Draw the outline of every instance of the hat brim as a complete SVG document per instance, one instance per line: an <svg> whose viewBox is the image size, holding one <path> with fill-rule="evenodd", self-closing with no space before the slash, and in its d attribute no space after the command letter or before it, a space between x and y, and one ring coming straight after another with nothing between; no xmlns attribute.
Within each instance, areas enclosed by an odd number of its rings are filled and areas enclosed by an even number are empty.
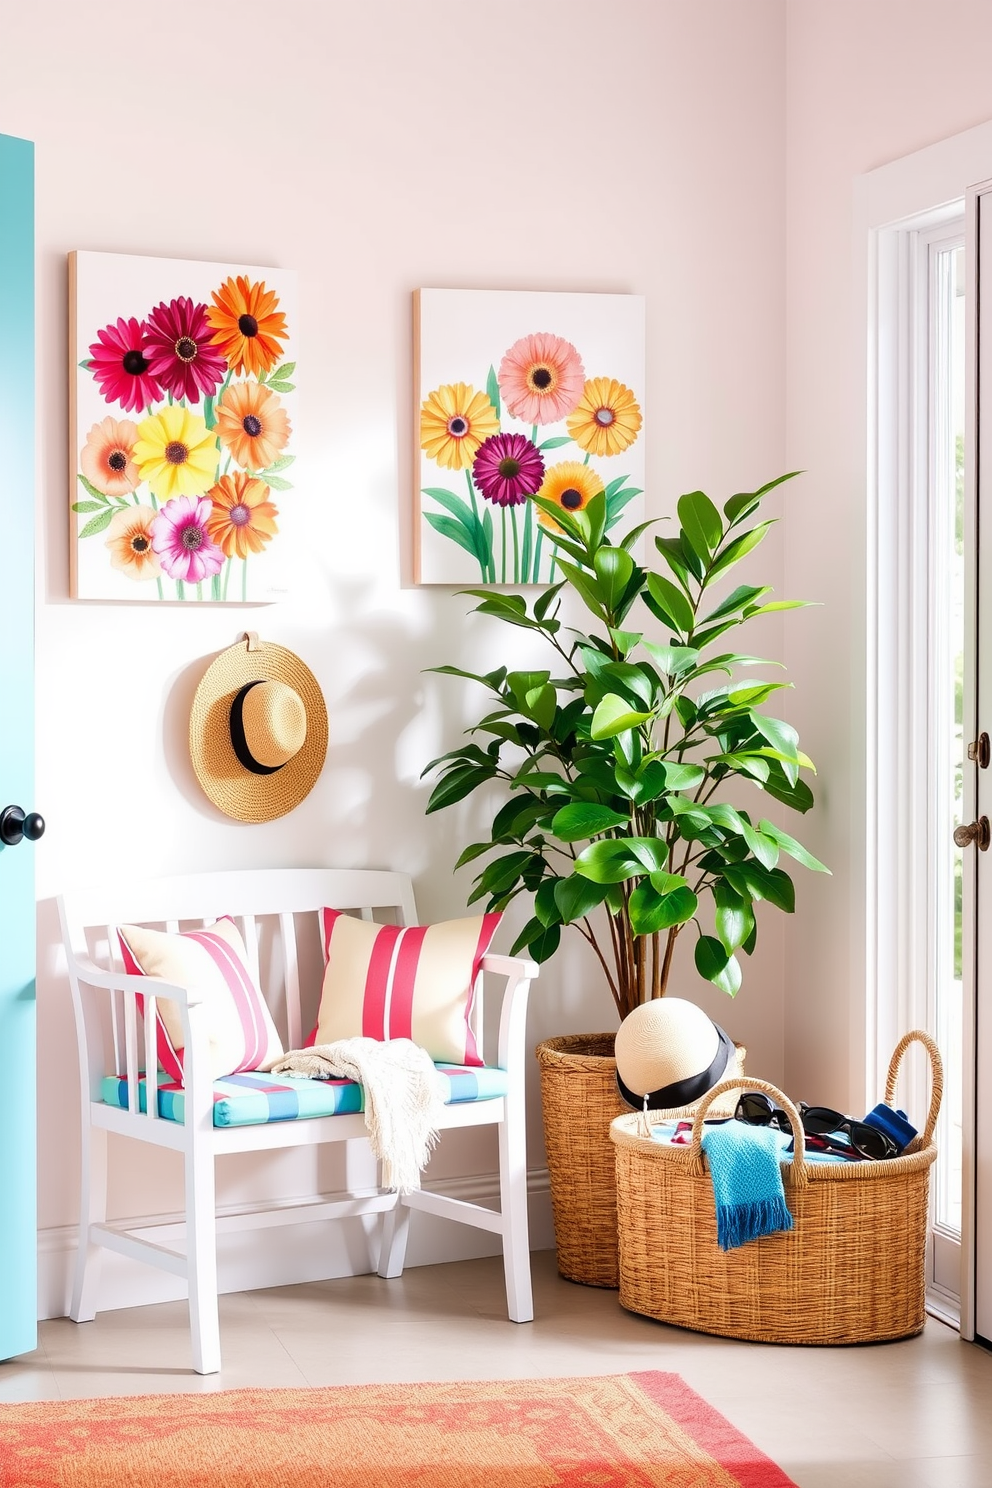
<svg viewBox="0 0 992 1488"><path fill-rule="evenodd" d="M327 751L328 727L326 706L316 679L304 662L292 652L277 644L242 642L223 651L209 666L196 690L190 715L189 744L193 769L206 796L226 815L252 824L272 820L290 812L309 794L323 767ZM295 756L271 775L258 775L246 770L236 756L231 740L230 715L233 699L248 682L279 679L297 692L305 707L307 723L305 742Z"/></svg>

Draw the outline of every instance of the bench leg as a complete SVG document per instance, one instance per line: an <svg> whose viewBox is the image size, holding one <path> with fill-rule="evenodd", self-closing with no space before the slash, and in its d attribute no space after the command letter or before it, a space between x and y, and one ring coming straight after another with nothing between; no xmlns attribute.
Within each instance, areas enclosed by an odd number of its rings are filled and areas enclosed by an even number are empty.
<svg viewBox="0 0 992 1488"><path fill-rule="evenodd" d="M103 1247L89 1240L89 1225L106 1222L107 1206L107 1131L87 1124L83 1132L78 1243L69 1316L76 1322L92 1321L95 1317L100 1277Z"/></svg>
<svg viewBox="0 0 992 1488"><path fill-rule="evenodd" d="M383 1220L379 1260L377 1271L379 1276L386 1279L399 1277L403 1273L410 1221L410 1209L398 1196L394 1207L385 1213Z"/></svg>
<svg viewBox="0 0 992 1488"><path fill-rule="evenodd" d="M500 1185L500 1204L503 1221L502 1239L508 1314L511 1321L520 1323L532 1321L534 1317L529 1242L525 1126L522 1102L508 1096L505 1116L498 1129Z"/></svg>
<svg viewBox="0 0 992 1488"><path fill-rule="evenodd" d="M194 1371L201 1374L215 1373L221 1369L217 1280L214 1154L209 1150L199 1150L194 1146L185 1156L187 1257L190 1323Z"/></svg>

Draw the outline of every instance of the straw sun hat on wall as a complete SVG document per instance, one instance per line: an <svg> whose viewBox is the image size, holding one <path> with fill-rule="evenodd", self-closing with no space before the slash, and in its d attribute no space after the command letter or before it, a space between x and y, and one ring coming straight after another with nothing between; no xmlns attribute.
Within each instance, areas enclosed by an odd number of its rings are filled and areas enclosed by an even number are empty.
<svg viewBox="0 0 992 1488"><path fill-rule="evenodd" d="M293 810L310 792L323 766L327 748L328 728L326 707L316 678L301 659L281 645L260 642L256 633L247 631L242 641L222 652L209 666L196 691L191 711L189 736L191 760L200 785L210 800L231 818L254 823L272 820Z"/></svg>

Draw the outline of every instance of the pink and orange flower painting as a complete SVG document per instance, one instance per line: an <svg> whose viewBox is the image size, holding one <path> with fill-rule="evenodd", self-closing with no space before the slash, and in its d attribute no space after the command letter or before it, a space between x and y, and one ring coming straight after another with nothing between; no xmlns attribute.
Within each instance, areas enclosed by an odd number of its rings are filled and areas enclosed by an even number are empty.
<svg viewBox="0 0 992 1488"><path fill-rule="evenodd" d="M285 594L281 508L292 501L293 484L286 474L295 461L295 275L285 270L84 252L69 255L70 306L73 365L70 384L71 481L71 592L76 599L241 603L279 599Z"/></svg>
<svg viewBox="0 0 992 1488"><path fill-rule="evenodd" d="M631 295L421 289L415 296L415 423L418 500L416 523L416 581L426 584L550 584L557 580L557 540L565 536L548 505L577 513L600 491L606 494L608 530L621 518L638 520L644 482L644 301Z"/></svg>

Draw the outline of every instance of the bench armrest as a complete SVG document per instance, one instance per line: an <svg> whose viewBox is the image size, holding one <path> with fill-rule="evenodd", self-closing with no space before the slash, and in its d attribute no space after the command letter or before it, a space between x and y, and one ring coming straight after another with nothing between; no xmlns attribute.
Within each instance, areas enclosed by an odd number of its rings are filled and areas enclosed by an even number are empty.
<svg viewBox="0 0 992 1488"><path fill-rule="evenodd" d="M88 957L71 956L70 965L79 980L86 985L111 991L120 991L146 997L166 998L185 1006L193 1006L203 1001L201 995L186 988L169 983L160 978L114 971L106 972Z"/></svg>

